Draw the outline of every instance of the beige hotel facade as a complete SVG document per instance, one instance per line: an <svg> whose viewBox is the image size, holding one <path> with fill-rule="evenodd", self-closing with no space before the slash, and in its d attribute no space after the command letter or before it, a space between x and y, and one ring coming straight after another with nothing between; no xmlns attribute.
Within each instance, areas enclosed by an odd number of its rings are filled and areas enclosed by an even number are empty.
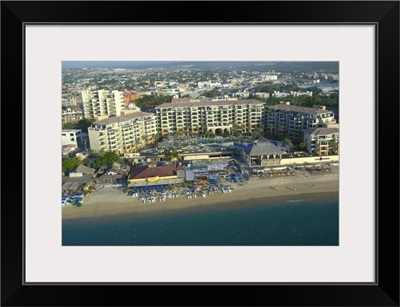
<svg viewBox="0 0 400 307"><path fill-rule="evenodd" d="M157 122L154 114L145 112L137 112L120 116L106 118L106 119L95 122L88 128L88 132L91 149L97 151L103 150L106 151L113 151L119 153L127 153L132 152L142 147L147 143L154 141L154 136L157 132Z"/></svg>
<svg viewBox="0 0 400 307"><path fill-rule="evenodd" d="M243 133L247 132L251 133L257 126L263 124L264 116L265 103L258 100L229 100L207 101L199 101L187 99L173 99L171 103L164 103L156 108L156 115L158 123L159 132L164 135L172 134L178 131L188 131L194 133L210 131L216 134L222 134L225 132L232 132L234 128Z"/></svg>
<svg viewBox="0 0 400 307"><path fill-rule="evenodd" d="M88 131L91 149L97 151L102 150L110 150L122 153L133 152L147 143L154 141L154 134L171 135L179 131L189 132L195 134L208 131L220 135L226 132L232 132L235 128L238 132L249 133L262 124L267 132L282 137L288 137L297 142L303 141L303 132L307 129L336 125L332 111L327 110L322 106L308 108L295 106L285 103L267 107L264 102L257 100L234 100L200 101L183 98L173 99L171 103L165 103L155 108L155 113L139 112L111 117L93 123Z"/></svg>

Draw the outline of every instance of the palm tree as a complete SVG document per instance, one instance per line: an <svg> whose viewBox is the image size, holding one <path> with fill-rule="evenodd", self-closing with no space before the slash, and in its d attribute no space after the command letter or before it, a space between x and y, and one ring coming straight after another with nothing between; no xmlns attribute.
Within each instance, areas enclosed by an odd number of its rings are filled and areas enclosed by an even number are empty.
<svg viewBox="0 0 400 307"><path fill-rule="evenodd" d="M302 152L305 146L306 146L304 142L302 142L299 144L299 148L301 149Z"/></svg>
<svg viewBox="0 0 400 307"><path fill-rule="evenodd" d="M285 125L281 124L279 126L279 137L283 137L282 136L285 132Z"/></svg>
<svg viewBox="0 0 400 307"><path fill-rule="evenodd" d="M272 135L273 133L273 131L274 125L270 123L269 125L268 123L268 133L267 131L268 135Z"/></svg>
<svg viewBox="0 0 400 307"><path fill-rule="evenodd" d="M246 128L245 124L243 124L240 126L241 130L241 134L243 134L245 132L245 128Z"/></svg>
<svg viewBox="0 0 400 307"><path fill-rule="evenodd" d="M206 126L205 124L201 123L200 126L200 135L203 136L205 132Z"/></svg>
<svg viewBox="0 0 400 307"><path fill-rule="evenodd" d="M284 140L285 144L288 149L288 153L289 152L289 148L292 144L292 140L291 142L290 138L285 138Z"/></svg>
<svg viewBox="0 0 400 307"><path fill-rule="evenodd" d="M166 160L169 161L171 160L172 154L172 153L170 149L165 149L163 152L163 154Z"/></svg>
<svg viewBox="0 0 400 307"><path fill-rule="evenodd" d="M142 139L143 146L144 148L147 143L147 136L144 135L140 138Z"/></svg>
<svg viewBox="0 0 400 307"><path fill-rule="evenodd" d="M179 153L175 151L174 150L171 154L171 160L179 160L180 158Z"/></svg>
<svg viewBox="0 0 400 307"><path fill-rule="evenodd" d="M331 155L332 153L332 152L336 154L337 152L337 140L335 136L333 136L332 140L330 140L328 144L329 146L329 151Z"/></svg>
<svg viewBox="0 0 400 307"><path fill-rule="evenodd" d="M152 134L152 137L154 144L157 144L159 137L160 136L156 133Z"/></svg>

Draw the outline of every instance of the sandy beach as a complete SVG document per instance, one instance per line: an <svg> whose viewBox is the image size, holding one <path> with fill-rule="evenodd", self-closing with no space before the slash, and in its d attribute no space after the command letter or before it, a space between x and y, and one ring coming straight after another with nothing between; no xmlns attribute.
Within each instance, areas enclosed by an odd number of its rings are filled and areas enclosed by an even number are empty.
<svg viewBox="0 0 400 307"><path fill-rule="evenodd" d="M123 191L116 188L105 188L92 193L84 198L83 207L65 206L62 207L62 219L91 218L158 212L169 210L179 210L201 206L210 206L220 204L227 204L240 201L244 203L251 203L253 199L273 197L272 198L298 199L306 197L311 199L313 194L338 192L339 188L339 182L338 167L334 167L334 174L309 175L305 172L298 172L297 177L289 178L260 179L257 177L252 177L248 183L242 186L234 185L235 190L231 193L225 193L209 195L205 198L198 198L188 199L182 195L178 198L168 199L164 202L148 203L141 202L137 197L127 196Z"/></svg>

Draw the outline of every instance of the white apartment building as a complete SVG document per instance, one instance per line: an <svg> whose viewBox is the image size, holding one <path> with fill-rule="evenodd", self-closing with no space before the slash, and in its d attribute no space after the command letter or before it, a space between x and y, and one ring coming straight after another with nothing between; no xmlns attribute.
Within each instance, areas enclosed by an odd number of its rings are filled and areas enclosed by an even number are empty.
<svg viewBox="0 0 400 307"><path fill-rule="evenodd" d="M316 128L320 126L331 124L336 122L333 112L325 109L325 106L313 107L314 108L306 107L294 106L287 102L271 106L267 106L265 126L268 134L277 136L283 138L288 137L293 140L298 142L303 140L303 136L302 133L304 129Z"/></svg>
<svg viewBox="0 0 400 307"><path fill-rule="evenodd" d="M98 152L101 150L118 152L120 154L133 152L142 147L147 143L155 141L153 137L157 132L157 121L154 113L140 112L133 113L120 116L112 117L92 123L92 124L88 129L90 148Z"/></svg>
<svg viewBox="0 0 400 307"><path fill-rule="evenodd" d="M278 76L276 75L265 75L267 76L263 76L263 79L266 81L273 81L278 79Z"/></svg>
<svg viewBox="0 0 400 307"><path fill-rule="evenodd" d="M230 100L208 101L198 101L187 99L173 99L171 103L165 103L155 108L158 124L158 129L161 134L172 134L178 131L189 131L193 133L209 131L214 133L220 135L227 131L232 132L234 128L242 132L252 132L255 127L264 123L265 114L264 109L264 102L256 100Z"/></svg>
<svg viewBox="0 0 400 307"><path fill-rule="evenodd" d="M120 116L125 108L123 92L115 90L114 91L106 90L98 90L94 91L84 90L82 92L82 96L84 115L85 118L96 118L103 116Z"/></svg>
<svg viewBox="0 0 400 307"><path fill-rule="evenodd" d="M65 107L70 107L77 106L77 97L75 96L68 96L70 97L62 98L62 106Z"/></svg>
<svg viewBox="0 0 400 307"><path fill-rule="evenodd" d="M82 140L82 133L80 129L63 129L62 132L62 146L69 145L73 145L77 147L78 145L78 139L79 137L81 142Z"/></svg>
<svg viewBox="0 0 400 307"><path fill-rule="evenodd" d="M321 128L309 129L304 130L304 143L309 153L314 153L320 155L338 154L339 146L339 128L323 128L319 127Z"/></svg>

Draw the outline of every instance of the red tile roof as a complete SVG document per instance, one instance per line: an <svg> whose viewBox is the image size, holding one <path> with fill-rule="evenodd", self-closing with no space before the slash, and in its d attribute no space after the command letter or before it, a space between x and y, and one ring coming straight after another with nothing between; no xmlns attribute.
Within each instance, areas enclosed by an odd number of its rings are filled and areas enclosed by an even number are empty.
<svg viewBox="0 0 400 307"><path fill-rule="evenodd" d="M138 167L131 168L130 175L129 179L141 179L155 177L160 177L175 176L176 174L176 169L174 165L165 165L167 166L150 167L146 166Z"/></svg>

